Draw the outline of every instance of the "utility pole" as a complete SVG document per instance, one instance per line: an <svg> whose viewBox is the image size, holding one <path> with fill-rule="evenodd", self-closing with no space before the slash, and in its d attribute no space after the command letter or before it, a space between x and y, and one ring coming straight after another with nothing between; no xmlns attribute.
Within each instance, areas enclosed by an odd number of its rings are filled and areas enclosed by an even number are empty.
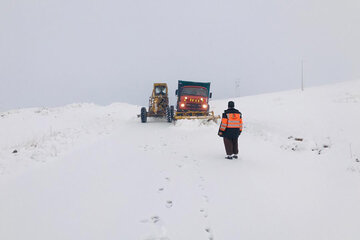
<svg viewBox="0 0 360 240"><path fill-rule="evenodd" d="M301 91L304 91L304 62L302 58L301 63Z"/></svg>

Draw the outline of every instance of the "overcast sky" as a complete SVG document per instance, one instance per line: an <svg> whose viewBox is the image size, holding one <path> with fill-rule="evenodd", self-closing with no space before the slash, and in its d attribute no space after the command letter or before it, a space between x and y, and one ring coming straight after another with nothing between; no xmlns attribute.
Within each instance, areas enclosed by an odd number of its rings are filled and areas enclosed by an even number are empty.
<svg viewBox="0 0 360 240"><path fill-rule="evenodd" d="M108 104L114 102L125 102L146 106L154 82L168 82L173 99L178 80L211 81L214 99L228 98L289 89L300 88L301 60L304 59L304 71L305 87L341 81L360 79L360 0L354 0L196 0L0 0L0 111L25 107L57 106L75 102L93 102L99 104ZM234 88L237 81L240 88Z"/></svg>

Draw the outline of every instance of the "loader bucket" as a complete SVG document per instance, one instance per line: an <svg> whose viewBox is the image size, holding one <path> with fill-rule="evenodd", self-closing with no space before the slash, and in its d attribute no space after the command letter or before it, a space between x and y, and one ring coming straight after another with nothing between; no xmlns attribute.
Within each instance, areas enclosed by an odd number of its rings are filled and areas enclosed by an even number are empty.
<svg viewBox="0 0 360 240"><path fill-rule="evenodd" d="M186 112L176 112L176 114L174 116L174 120L187 119L202 119L208 121L214 121L216 124L218 119L220 119L220 116L215 116L214 112L213 111L209 112L191 111L188 111Z"/></svg>

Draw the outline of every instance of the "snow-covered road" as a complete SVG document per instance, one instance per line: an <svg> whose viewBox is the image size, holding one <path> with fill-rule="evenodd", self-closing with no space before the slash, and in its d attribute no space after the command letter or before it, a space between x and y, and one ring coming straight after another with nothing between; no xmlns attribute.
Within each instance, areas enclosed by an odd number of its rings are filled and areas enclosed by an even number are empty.
<svg viewBox="0 0 360 240"><path fill-rule="evenodd" d="M152 121L144 125L134 117L139 108L131 105L117 104L106 107L87 105L72 106L56 109L39 116L38 110L25 110L15 113L9 113L0 120L1 131L5 132L11 128L10 122L18 123L11 131L18 132L9 140L1 138L0 166L3 170L0 176L0 239L134 239L138 240L229 239L307 239L320 240L359 239L360 201L360 187L359 138L354 131L358 129L360 99L356 94L359 82L313 89L303 95L290 92L236 99L236 103L243 112L246 128L239 141L240 160L225 160L222 139L217 136L218 125L214 124L201 125L198 121L180 121L175 125L162 121ZM343 116L337 120L345 124L340 127L333 129L334 120L328 117L335 107ZM213 102L213 107L218 114L227 105L226 100ZM28 120L32 119L39 127L25 133L21 126L35 125ZM295 141L294 137L303 137L304 141ZM349 154L349 142L353 148ZM16 148L19 153L11 153Z"/></svg>

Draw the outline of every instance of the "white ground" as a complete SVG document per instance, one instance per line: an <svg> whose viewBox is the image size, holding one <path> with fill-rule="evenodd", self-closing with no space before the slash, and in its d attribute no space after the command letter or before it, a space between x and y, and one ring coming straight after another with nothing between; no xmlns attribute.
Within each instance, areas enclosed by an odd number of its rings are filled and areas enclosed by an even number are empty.
<svg viewBox="0 0 360 240"><path fill-rule="evenodd" d="M8 240L31 239L37 240L92 239L157 240L212 239L231 240L236 239L313 240L360 240L360 81L356 81L308 89L304 92L294 91L255 96L235 99L236 107L243 113L245 128L239 140L240 160L226 161L222 139L217 136L218 124L201 125L199 121L179 121L176 125L156 120L143 124L135 117L141 107L125 104L114 104L104 107L88 104L77 104L51 109L24 109L0 113L0 239ZM227 104L227 100L211 102L216 113L220 114ZM294 139L303 137L303 142Z"/></svg>

